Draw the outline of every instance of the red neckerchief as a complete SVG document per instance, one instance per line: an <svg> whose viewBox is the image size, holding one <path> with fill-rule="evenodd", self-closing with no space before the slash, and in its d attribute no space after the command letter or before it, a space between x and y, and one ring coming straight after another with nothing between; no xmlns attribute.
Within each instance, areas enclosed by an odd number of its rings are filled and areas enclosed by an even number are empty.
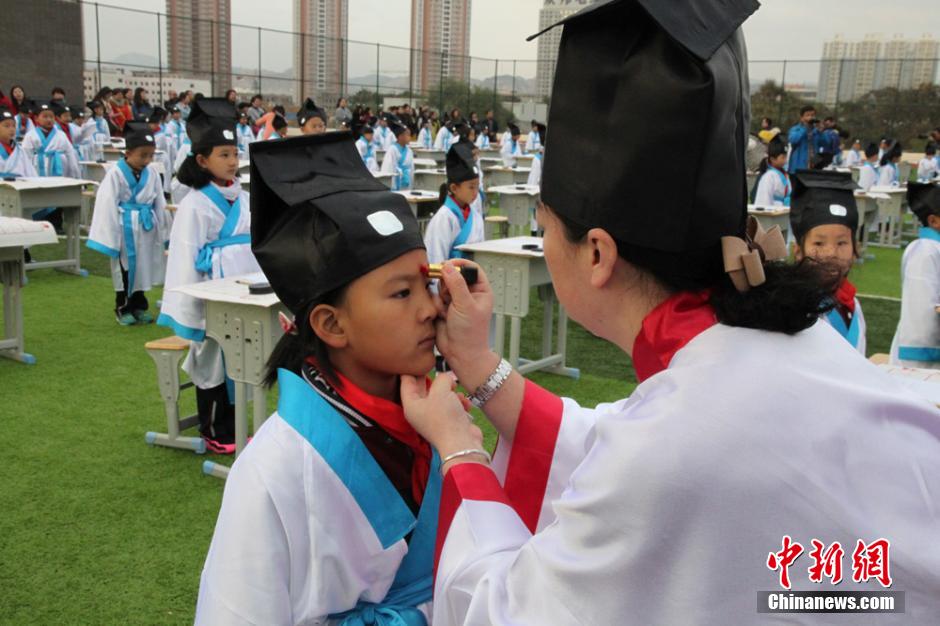
<svg viewBox="0 0 940 626"><path fill-rule="evenodd" d="M855 296L857 291L856 287L844 277L835 292L834 297L836 301L836 309L842 317L847 326L850 325L855 309Z"/></svg>
<svg viewBox="0 0 940 626"><path fill-rule="evenodd" d="M66 136L69 140L71 144L72 140L69 129L67 124L64 124L60 122L56 122L59 126L61 130L65 133Z"/></svg>
<svg viewBox="0 0 940 626"><path fill-rule="evenodd" d="M461 205L451 193L450 197L454 202L461 210L465 221L469 218L471 209L469 204L465 205Z"/></svg>
<svg viewBox="0 0 940 626"><path fill-rule="evenodd" d="M336 370L335 379L331 384L338 394L357 411L371 419L387 433L410 448L414 454L414 461L412 469L412 494L416 503L421 504L429 476L432 453L430 444L420 436L405 418L403 408L400 404L371 395L360 388ZM316 367L316 360L308 357L307 362Z"/></svg>
<svg viewBox="0 0 940 626"><path fill-rule="evenodd" d="M642 382L657 373L667 368L674 355L695 337L717 323L717 318L713 309L709 303L710 291L706 290L699 292L681 292L672 296L657 306L644 318L640 332L635 340L632 352L632 358L638 381Z"/></svg>
<svg viewBox="0 0 940 626"><path fill-rule="evenodd" d="M12 154L14 150L14 148L13 144L8 144L4 142L0 142L0 144L6 152L8 156Z"/></svg>

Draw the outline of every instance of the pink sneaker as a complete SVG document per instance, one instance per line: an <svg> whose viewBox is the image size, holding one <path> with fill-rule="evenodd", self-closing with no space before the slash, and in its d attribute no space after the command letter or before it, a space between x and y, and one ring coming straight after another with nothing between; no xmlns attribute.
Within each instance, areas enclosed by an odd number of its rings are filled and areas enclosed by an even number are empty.
<svg viewBox="0 0 940 626"><path fill-rule="evenodd" d="M233 455L236 450L235 443L225 444L204 435L202 437L206 443L206 449L213 453L225 455Z"/></svg>

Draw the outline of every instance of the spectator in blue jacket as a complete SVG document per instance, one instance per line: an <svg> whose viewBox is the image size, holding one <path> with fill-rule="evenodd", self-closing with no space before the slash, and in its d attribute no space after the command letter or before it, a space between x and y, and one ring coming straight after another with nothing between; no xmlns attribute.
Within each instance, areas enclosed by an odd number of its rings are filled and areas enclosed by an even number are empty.
<svg viewBox="0 0 940 626"><path fill-rule="evenodd" d="M814 127L816 110L812 105L806 105L800 108L800 121L789 129L788 138L791 148L788 166L788 172L793 173L800 169L810 169L816 146L816 131Z"/></svg>

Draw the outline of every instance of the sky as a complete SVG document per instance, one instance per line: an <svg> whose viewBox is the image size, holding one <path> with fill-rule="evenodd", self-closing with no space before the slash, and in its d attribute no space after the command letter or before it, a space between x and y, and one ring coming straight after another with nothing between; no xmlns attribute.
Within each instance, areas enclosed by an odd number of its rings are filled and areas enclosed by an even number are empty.
<svg viewBox="0 0 940 626"><path fill-rule="evenodd" d="M825 40L842 33L847 39L861 38L865 33L883 33L887 38L897 33L913 38L929 32L940 39L940 13L931 3L920 0L768 0L744 25L752 68L752 79L782 74L782 63L758 62L785 59L818 61ZM525 42L525 37L536 32L542 0L472 0L470 55L478 57L508 59L536 59L536 42ZM353 40L405 47L409 45L411 0L349 0L349 37ZM292 0L231 0L233 23L287 30L292 30ZM262 55L270 59L270 69L290 63L286 36L269 35L263 41ZM816 81L818 66L806 63L789 63L786 72L786 82ZM103 0L106 4L164 12L165 0ZM135 37L112 37L106 42L111 58L132 50ZM239 56L254 57L257 45L234 51L234 64L239 65ZM388 57L394 67L405 54L388 51ZM145 17L132 20L150 24ZM237 28L232 38L238 43Z"/></svg>

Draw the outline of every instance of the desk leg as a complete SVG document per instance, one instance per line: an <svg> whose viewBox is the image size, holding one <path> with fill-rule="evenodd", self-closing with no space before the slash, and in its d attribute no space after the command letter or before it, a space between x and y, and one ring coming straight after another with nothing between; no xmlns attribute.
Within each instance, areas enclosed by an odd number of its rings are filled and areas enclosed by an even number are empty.
<svg viewBox="0 0 940 626"><path fill-rule="evenodd" d="M235 430L236 456L241 454L247 442L248 423L247 418L247 384L243 382L235 381Z"/></svg>
<svg viewBox="0 0 940 626"><path fill-rule="evenodd" d="M5 357L28 364L35 364L35 356L24 352L24 340L23 317L21 293L22 261L13 260L0 263L0 277L2 277L3 291L4 338L0 340L0 356ZM22 248L14 248L14 253L22 260Z"/></svg>
<svg viewBox="0 0 940 626"><path fill-rule="evenodd" d="M257 433L267 417L266 391L263 385L252 385L253 401L253 432Z"/></svg>
<svg viewBox="0 0 940 626"><path fill-rule="evenodd" d="M495 340L494 351L502 357L504 356L505 342L505 315L499 314L495 314Z"/></svg>
<svg viewBox="0 0 940 626"><path fill-rule="evenodd" d="M61 270L84 277L88 276L88 271L82 269L80 263L80 257L81 245L80 236L81 206L76 207L67 207L63 208L65 226L67 241L67 259L74 262L70 266L64 266Z"/></svg>
<svg viewBox="0 0 940 626"><path fill-rule="evenodd" d="M521 331L521 318L516 316L510 316L510 336L509 359L510 364L515 368L518 368L519 364L520 351Z"/></svg>
<svg viewBox="0 0 940 626"><path fill-rule="evenodd" d="M554 309L554 292L550 285L545 289L546 295L543 304L543 318L542 341L542 357L546 358L552 355L552 336Z"/></svg>

